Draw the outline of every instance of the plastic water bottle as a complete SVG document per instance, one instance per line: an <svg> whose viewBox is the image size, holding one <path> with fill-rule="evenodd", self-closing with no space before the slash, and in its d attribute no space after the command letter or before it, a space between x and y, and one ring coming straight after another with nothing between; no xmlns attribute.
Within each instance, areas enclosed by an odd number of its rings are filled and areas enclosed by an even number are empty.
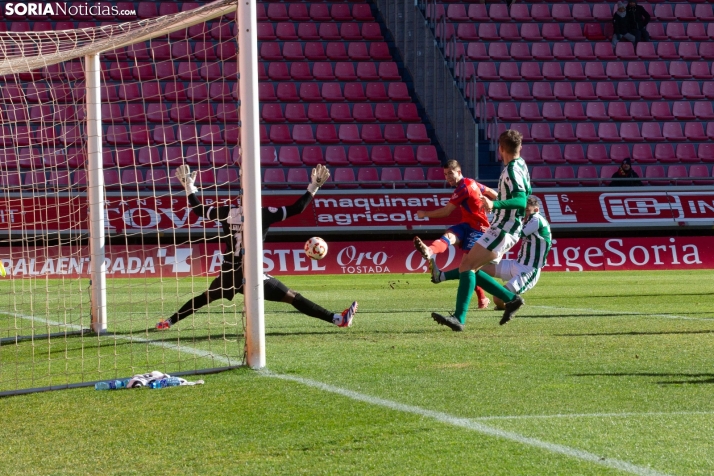
<svg viewBox="0 0 714 476"><path fill-rule="evenodd" d="M105 381L99 382L95 384L95 390L111 390L122 389L127 388L127 386L129 379L117 379L119 380Z"/></svg>
<svg viewBox="0 0 714 476"><path fill-rule="evenodd" d="M167 377L169 378L164 378L152 381L150 385L152 389L157 389L176 386L180 386L180 379L176 377Z"/></svg>

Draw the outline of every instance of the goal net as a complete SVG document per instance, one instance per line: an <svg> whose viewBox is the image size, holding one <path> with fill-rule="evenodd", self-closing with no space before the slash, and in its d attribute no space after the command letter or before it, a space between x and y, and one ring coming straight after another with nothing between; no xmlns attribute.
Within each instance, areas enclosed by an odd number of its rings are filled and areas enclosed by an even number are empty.
<svg viewBox="0 0 714 476"><path fill-rule="evenodd" d="M236 199L240 193L239 98L235 1L220 0L185 11L176 11L176 4L156 3L156 14L125 23L97 15L82 22L72 17L51 22L50 28L34 25L33 31L0 33L0 259L8 275L0 279L0 395L43 389L69 387L156 370L172 374L190 374L239 365L245 360L243 297L213 302L164 331L154 329L190 299L205 292L221 265L220 228L190 212L185 191L173 174L178 166L185 163L197 172L198 197L206 206ZM106 316L93 315L92 299L105 298ZM93 97L97 95L101 106L93 106Z"/></svg>

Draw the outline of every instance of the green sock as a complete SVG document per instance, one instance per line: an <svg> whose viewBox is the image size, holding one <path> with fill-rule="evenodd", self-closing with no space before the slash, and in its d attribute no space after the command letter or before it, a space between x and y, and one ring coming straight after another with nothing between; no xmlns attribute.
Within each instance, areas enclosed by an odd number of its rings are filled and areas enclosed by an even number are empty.
<svg viewBox="0 0 714 476"><path fill-rule="evenodd" d="M460 275L459 269L457 268L451 270L443 272L444 280L444 281L453 280L459 279Z"/></svg>
<svg viewBox="0 0 714 476"><path fill-rule="evenodd" d="M481 270L479 270L476 275L476 279L480 287L485 291L502 300L505 302L511 301L515 296L515 294L511 292L506 288L500 284L492 277Z"/></svg>
<svg viewBox="0 0 714 476"><path fill-rule="evenodd" d="M458 286L456 303L455 316L459 321L460 323L464 324L472 295L476 282L476 276L474 272L470 270L459 274L459 286Z"/></svg>

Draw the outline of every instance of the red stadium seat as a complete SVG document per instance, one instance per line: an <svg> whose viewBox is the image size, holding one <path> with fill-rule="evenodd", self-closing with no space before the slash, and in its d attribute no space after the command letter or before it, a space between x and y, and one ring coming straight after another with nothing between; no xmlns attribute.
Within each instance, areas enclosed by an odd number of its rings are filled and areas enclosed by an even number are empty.
<svg viewBox="0 0 714 476"><path fill-rule="evenodd" d="M318 146L307 146L303 148L302 155L302 161L306 166L311 167L320 164L325 165L326 163L323 154L322 148Z"/></svg>
<svg viewBox="0 0 714 476"><path fill-rule="evenodd" d="M381 169L380 180L385 187L394 189L397 188L405 188L402 177L401 169L397 167L385 167Z"/></svg>
<svg viewBox="0 0 714 476"><path fill-rule="evenodd" d="M594 187L599 186L598 174L595 166L587 165L581 165L577 171L577 178L581 186Z"/></svg>
<svg viewBox="0 0 714 476"><path fill-rule="evenodd" d="M690 166L689 172L689 176L692 180L694 185L714 185L714 180L710 180L711 176L708 170L708 166L703 164Z"/></svg>
<svg viewBox="0 0 714 476"><path fill-rule="evenodd" d="M589 162L597 164L603 164L610 163L611 160L606 149L605 145L599 144L588 144L585 157ZM615 144L610 148L617 146L622 146L622 144Z"/></svg>
<svg viewBox="0 0 714 476"><path fill-rule="evenodd" d="M357 180L359 183L361 188L381 188L382 184L380 181L378 169L374 167L359 167L357 175Z"/></svg>
<svg viewBox="0 0 714 476"><path fill-rule="evenodd" d="M575 136L577 141L584 142L595 142L600 141L596 132L594 124L590 123L577 123L575 130Z"/></svg>
<svg viewBox="0 0 714 476"><path fill-rule="evenodd" d="M339 127L338 134L339 140L344 143L351 144L356 144L361 143L364 137L360 138L360 135L358 126L354 124L341 124ZM378 132L376 132L372 125L366 125L362 127L368 127L365 131L369 140L376 142L383 142L383 137L380 141L381 134L381 130L379 130L379 126L376 126Z"/></svg>
<svg viewBox="0 0 714 476"><path fill-rule="evenodd" d="M370 156L371 162L375 165L393 165L395 164L393 156L391 150L389 146L373 146L370 152Z"/></svg>
<svg viewBox="0 0 714 476"><path fill-rule="evenodd" d="M532 184L538 187L547 187L555 185L551 178L553 178L551 168L548 166L534 166L531 171L531 178Z"/></svg>
<svg viewBox="0 0 714 476"><path fill-rule="evenodd" d="M264 173L263 179L263 183L266 188L271 189L284 189L288 188L284 171L282 168L273 168L271 169L266 169Z"/></svg>
<svg viewBox="0 0 714 476"><path fill-rule="evenodd" d="M356 181L353 169L349 168L339 167L334 170L334 181L337 187L341 189L353 189L358 188L358 184Z"/></svg>
<svg viewBox="0 0 714 476"><path fill-rule="evenodd" d="M406 167L404 171L404 181L406 182L406 186L410 188L424 188L428 185L426 178L424 174L424 170L420 167Z"/></svg>
<svg viewBox="0 0 714 476"><path fill-rule="evenodd" d="M548 164L561 164L565 163L560 146L553 144L543 145L541 152L541 157L544 162Z"/></svg>
<svg viewBox="0 0 714 476"><path fill-rule="evenodd" d="M366 146L349 146L347 153L347 159L349 163L353 166L364 166L373 165L369 157L369 152Z"/></svg>
<svg viewBox="0 0 714 476"><path fill-rule="evenodd" d="M316 133L315 135L318 142L322 144L331 144L338 143L340 140L337 133L337 130L334 125L330 124L319 124L316 129Z"/></svg>

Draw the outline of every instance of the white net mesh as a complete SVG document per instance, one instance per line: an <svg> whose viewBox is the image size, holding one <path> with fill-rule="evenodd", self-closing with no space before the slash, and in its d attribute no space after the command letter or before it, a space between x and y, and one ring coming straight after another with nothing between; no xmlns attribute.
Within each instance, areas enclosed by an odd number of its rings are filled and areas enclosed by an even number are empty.
<svg viewBox="0 0 714 476"><path fill-rule="evenodd" d="M220 267L219 227L190 213L184 191L173 175L177 166L185 162L198 172L199 197L206 205L235 198L239 190L239 112L236 29L232 14L234 1L217 1L192 10L134 22L75 30L0 34L2 132L0 136L0 257L8 275L0 280L0 393L123 377L156 369L168 373L196 371L239 364L243 361L242 299L215 301L162 333L153 329L158 322L169 317L187 301L204 292ZM86 79L84 73L84 56L100 52L101 58L103 157L106 209L107 333L99 336L88 331L91 324L87 168Z"/></svg>

